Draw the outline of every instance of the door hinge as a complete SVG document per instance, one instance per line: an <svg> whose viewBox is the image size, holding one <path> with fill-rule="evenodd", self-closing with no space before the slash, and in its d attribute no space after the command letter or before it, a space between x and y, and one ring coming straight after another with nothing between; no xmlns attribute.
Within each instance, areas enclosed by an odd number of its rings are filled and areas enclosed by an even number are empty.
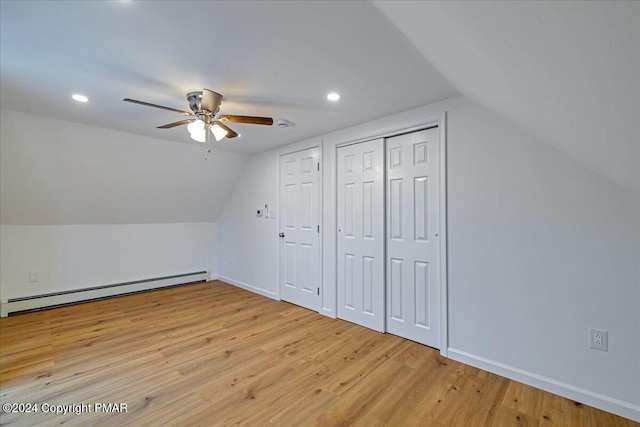
<svg viewBox="0 0 640 427"><path fill-rule="evenodd" d="M320 168L320 164L318 161L317 165L317 169L319 172Z"/></svg>
<svg viewBox="0 0 640 427"><path fill-rule="evenodd" d="M317 291L317 295L320 295L320 290L318 286Z"/></svg>
<svg viewBox="0 0 640 427"><path fill-rule="evenodd" d="M319 233L319 225L317 225L317 233Z"/></svg>

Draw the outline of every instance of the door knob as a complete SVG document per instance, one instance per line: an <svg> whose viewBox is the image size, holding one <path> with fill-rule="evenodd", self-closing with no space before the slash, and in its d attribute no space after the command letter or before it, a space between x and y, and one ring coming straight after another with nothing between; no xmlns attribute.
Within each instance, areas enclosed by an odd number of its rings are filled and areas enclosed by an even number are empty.
<svg viewBox="0 0 640 427"><path fill-rule="evenodd" d="M280 232L279 235L280 238L284 238L285 236L284 232Z"/></svg>

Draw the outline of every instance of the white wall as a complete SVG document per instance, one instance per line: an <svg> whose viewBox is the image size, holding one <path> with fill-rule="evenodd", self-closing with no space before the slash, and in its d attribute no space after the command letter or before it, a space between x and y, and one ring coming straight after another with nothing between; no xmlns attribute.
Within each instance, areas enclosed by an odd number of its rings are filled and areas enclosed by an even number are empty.
<svg viewBox="0 0 640 427"><path fill-rule="evenodd" d="M450 355L475 364L505 371L523 370L525 375L513 377L580 399L585 403L603 406L626 416L640 418L640 199L629 190L625 190L556 151L497 119L490 113L467 103L451 110L449 125L449 333ZM609 352L588 349L588 327L609 330ZM567 393L562 387L574 388L591 396ZM562 388L554 388L552 381L560 381Z"/></svg>
<svg viewBox="0 0 640 427"><path fill-rule="evenodd" d="M217 225L213 223L180 223L170 224L47 225L43 226L0 225L0 293L3 301L13 298L112 284L206 270L216 276L217 242ZM38 283L29 283L29 272L39 272L40 279Z"/></svg>
<svg viewBox="0 0 640 427"><path fill-rule="evenodd" d="M276 276L278 268L277 246L278 242L278 220L256 216L256 208L263 208L265 204L277 208L277 184L275 186L278 157L270 152L252 156L219 220L219 244L218 275L221 279L274 298L277 297L277 285Z"/></svg>
<svg viewBox="0 0 640 427"><path fill-rule="evenodd" d="M0 114L0 216L2 224L39 225L64 224L115 224L216 222L248 159L246 155L214 149L209 159L204 161L204 147L150 138L107 129L10 111L2 110Z"/></svg>
<svg viewBox="0 0 640 427"><path fill-rule="evenodd" d="M0 138L0 247L1 251L0 298L7 299L205 270L217 275L217 219L242 172L249 156L215 149L206 162L203 158L204 148L22 113L2 110ZM28 283L28 272L40 272L39 283Z"/></svg>
<svg viewBox="0 0 640 427"><path fill-rule="evenodd" d="M640 200L632 193L607 180L545 144L503 122L494 115L461 97L322 136L323 156L323 313L335 314L335 217L334 144L409 127L438 118L445 109L448 113L448 162L449 356L628 417L640 418ZM270 204L277 202L277 158L286 148L253 156L220 220L220 251L230 255L235 267L219 264L220 273L266 294L277 293L277 224L255 218L251 212L265 197ZM587 331L590 326L609 330L609 352L589 349ZM295 146L311 145L315 141L304 141ZM229 261L221 253L220 262Z"/></svg>

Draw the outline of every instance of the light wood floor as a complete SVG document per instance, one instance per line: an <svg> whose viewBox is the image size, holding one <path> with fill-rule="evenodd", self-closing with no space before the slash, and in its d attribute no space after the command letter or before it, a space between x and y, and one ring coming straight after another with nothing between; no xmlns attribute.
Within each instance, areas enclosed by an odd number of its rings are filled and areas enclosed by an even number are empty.
<svg viewBox="0 0 640 427"><path fill-rule="evenodd" d="M43 414L2 414L1 425L153 425L344 426L349 425L388 426L635 426L639 424L441 357L436 350L387 334L380 334L344 321L331 319L284 302L277 302L217 281L13 316L0 320L0 378L2 402L62 404L127 403L128 413Z"/></svg>

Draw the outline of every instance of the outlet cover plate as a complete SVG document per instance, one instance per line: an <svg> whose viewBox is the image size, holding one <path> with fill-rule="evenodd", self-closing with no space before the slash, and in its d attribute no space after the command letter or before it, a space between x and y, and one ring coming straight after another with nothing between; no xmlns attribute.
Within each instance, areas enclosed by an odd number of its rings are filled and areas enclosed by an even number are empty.
<svg viewBox="0 0 640 427"><path fill-rule="evenodd" d="M604 351L608 351L608 331L593 328L589 328L589 347L593 349Z"/></svg>

